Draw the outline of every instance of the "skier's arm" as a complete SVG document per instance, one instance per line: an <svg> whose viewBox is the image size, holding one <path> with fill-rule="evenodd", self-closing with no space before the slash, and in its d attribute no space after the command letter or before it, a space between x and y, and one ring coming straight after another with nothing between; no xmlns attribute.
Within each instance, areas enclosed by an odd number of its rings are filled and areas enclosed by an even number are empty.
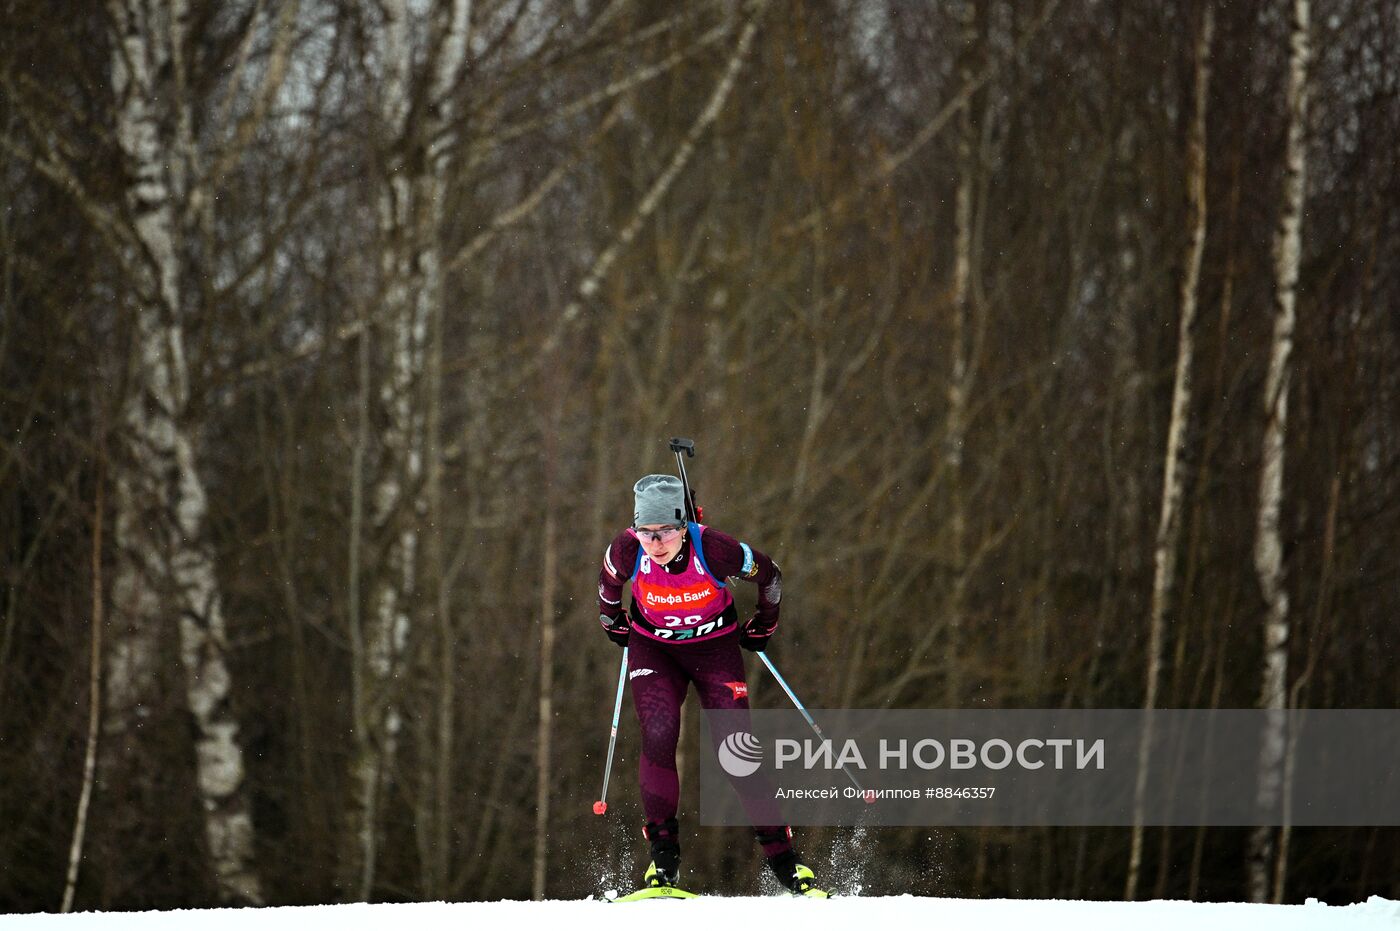
<svg viewBox="0 0 1400 931"><path fill-rule="evenodd" d="M758 589L758 599L754 616L741 627L742 643L751 649L762 650L778 625L782 585L782 574L776 563L764 553L723 533L707 527L703 532L702 545L706 561L717 579L740 578L754 583Z"/></svg>
<svg viewBox="0 0 1400 931"><path fill-rule="evenodd" d="M640 543L635 536L623 531L613 540L605 551L600 570L598 591L599 599L600 623L609 638L621 646L626 646L630 623L622 607L622 597L623 587L630 577L631 569L635 564Z"/></svg>

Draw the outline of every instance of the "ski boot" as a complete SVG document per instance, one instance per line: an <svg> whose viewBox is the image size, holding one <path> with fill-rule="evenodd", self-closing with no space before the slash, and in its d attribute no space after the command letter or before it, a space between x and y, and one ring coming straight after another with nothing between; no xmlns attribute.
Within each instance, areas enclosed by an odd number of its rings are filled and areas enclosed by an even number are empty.
<svg viewBox="0 0 1400 931"><path fill-rule="evenodd" d="M644 835L649 841L652 859L644 875L643 887L637 891L613 901L620 902L638 901L653 898L694 898L694 894L678 887L680 856L677 821L673 818L659 824L648 823L644 828Z"/></svg>
<svg viewBox="0 0 1400 931"><path fill-rule="evenodd" d="M644 835L649 842L652 860L644 876L644 884L651 888L662 886L674 887L678 881L680 858L680 851L678 839L678 821L673 818L659 824L649 823L644 826Z"/></svg>
<svg viewBox="0 0 1400 931"><path fill-rule="evenodd" d="M815 877L812 870L799 862L797 853L790 849L773 856L768 859L770 867L780 883L794 896L799 896L824 899L829 897L828 893L815 885Z"/></svg>

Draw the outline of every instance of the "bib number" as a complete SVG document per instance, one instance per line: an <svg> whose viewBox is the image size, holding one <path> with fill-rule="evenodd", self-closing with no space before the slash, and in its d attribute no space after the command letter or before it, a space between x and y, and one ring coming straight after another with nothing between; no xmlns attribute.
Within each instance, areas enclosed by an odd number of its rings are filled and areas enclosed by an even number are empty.
<svg viewBox="0 0 1400 931"><path fill-rule="evenodd" d="M683 624L693 624L701 619L700 614L683 618L678 616L664 616L667 626L663 628L659 627L654 630L655 636L662 639L679 641L704 636L718 629L725 622L722 615L696 628L676 629Z"/></svg>

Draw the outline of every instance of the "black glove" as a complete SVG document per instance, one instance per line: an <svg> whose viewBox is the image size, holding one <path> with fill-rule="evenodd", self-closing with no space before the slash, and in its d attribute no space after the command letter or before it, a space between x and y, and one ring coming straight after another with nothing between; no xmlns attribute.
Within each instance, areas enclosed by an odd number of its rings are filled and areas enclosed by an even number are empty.
<svg viewBox="0 0 1400 931"><path fill-rule="evenodd" d="M600 613L600 621L608 638L620 647L624 648L628 646L631 622L625 613L614 619Z"/></svg>
<svg viewBox="0 0 1400 931"><path fill-rule="evenodd" d="M765 627L756 616L741 626L740 631L740 646L745 649L756 652L766 651L766 646L774 631L773 628Z"/></svg>

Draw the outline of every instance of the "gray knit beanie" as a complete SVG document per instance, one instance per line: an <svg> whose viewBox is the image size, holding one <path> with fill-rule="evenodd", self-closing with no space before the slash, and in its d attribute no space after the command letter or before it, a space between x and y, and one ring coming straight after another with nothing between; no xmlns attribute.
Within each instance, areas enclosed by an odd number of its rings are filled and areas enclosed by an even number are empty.
<svg viewBox="0 0 1400 931"><path fill-rule="evenodd" d="M685 522L684 488L680 479L668 474L652 474L643 477L634 484L635 504L633 527L656 524L680 524Z"/></svg>

